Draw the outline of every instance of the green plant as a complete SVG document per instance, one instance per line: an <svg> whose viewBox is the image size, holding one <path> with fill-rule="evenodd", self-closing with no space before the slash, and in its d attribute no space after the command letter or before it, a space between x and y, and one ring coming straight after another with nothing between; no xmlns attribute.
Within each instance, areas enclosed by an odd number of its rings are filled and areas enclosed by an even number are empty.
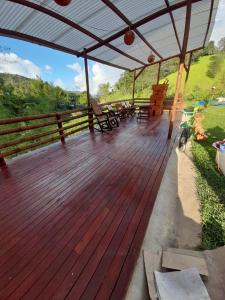
<svg viewBox="0 0 225 300"><path fill-rule="evenodd" d="M212 249L225 244L225 177L218 171L215 159L216 152L212 145L215 141L224 138L225 126L224 118L225 118L225 107L216 108L218 107L208 107L204 112L205 118L203 122L203 126L208 135L208 139L199 143L193 140L192 141L192 149L194 162L196 167L197 175L196 184L201 206L202 232L202 247L205 249Z"/></svg>

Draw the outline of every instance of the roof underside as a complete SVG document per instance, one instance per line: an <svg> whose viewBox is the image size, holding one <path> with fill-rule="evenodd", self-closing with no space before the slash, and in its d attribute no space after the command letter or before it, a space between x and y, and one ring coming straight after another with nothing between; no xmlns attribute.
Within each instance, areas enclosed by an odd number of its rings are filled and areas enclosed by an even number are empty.
<svg viewBox="0 0 225 300"><path fill-rule="evenodd" d="M133 70L147 65L147 58L151 52L156 56L155 62L177 56L181 53L184 37L188 1L180 0L116 0L110 1L102 0L74 0L66 7L59 6L52 0L1 0L0 13L0 35L8 36L25 40L80 56L86 55L87 58L124 69ZM187 52L204 47L208 43L214 24L219 0L193 0L191 7L190 30L188 35ZM130 46L124 45L123 35L129 27L135 31L135 42Z"/></svg>

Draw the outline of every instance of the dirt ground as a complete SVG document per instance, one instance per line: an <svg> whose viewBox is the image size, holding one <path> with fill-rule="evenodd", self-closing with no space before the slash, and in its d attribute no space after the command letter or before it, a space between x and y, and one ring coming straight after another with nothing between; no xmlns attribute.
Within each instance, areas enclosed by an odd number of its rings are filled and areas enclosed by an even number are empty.
<svg viewBox="0 0 225 300"><path fill-rule="evenodd" d="M145 238L143 243L142 250L148 250L157 253L161 248L174 247L199 250L201 242L201 229L200 204L197 195L195 180L195 171L193 163L189 144L184 154L174 149L169 160L149 223ZM221 247L211 251L204 251L208 266L209 276L205 284L212 300L225 300L225 288L224 284L225 272L225 247ZM147 284L144 267L143 255L143 251L141 251L129 288L127 293L126 300L141 300L150 299L148 292Z"/></svg>

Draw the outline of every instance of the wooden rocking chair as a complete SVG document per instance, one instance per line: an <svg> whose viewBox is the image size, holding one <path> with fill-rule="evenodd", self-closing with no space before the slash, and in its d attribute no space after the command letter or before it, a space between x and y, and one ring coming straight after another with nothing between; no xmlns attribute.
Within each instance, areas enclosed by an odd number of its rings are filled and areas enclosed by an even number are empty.
<svg viewBox="0 0 225 300"><path fill-rule="evenodd" d="M119 123L120 120L120 112L116 111L118 110L113 109L112 105L110 104L111 105L107 105L108 112L109 116L115 116L117 119Z"/></svg>
<svg viewBox="0 0 225 300"><path fill-rule="evenodd" d="M125 108L127 111L128 115L133 116L134 116L136 109L134 105L131 105L129 101L124 101L126 102L122 102L122 104Z"/></svg>
<svg viewBox="0 0 225 300"><path fill-rule="evenodd" d="M119 112L120 119L124 119L128 116L127 111L123 106L121 103L116 103L115 106L117 110L118 114Z"/></svg>
<svg viewBox="0 0 225 300"><path fill-rule="evenodd" d="M91 100L91 105L93 112L96 117L100 130L103 133L107 131L108 130L112 130L114 126L115 127L118 127L119 125L116 116L111 116L107 113L102 111L102 109L100 105L98 104L96 100ZM99 130L96 128L95 128L95 129Z"/></svg>

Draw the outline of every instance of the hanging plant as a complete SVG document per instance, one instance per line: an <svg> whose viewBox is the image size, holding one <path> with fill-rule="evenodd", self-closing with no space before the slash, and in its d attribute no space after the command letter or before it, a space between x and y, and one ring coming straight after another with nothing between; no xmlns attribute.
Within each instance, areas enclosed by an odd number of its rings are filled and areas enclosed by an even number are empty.
<svg viewBox="0 0 225 300"><path fill-rule="evenodd" d="M131 30L129 30L125 33L124 38L124 42L126 45L130 45L133 44L133 43L135 39L135 35L133 31Z"/></svg>
<svg viewBox="0 0 225 300"><path fill-rule="evenodd" d="M148 60L147 58L149 64L153 63L155 59L155 57L152 53L148 56Z"/></svg>
<svg viewBox="0 0 225 300"><path fill-rule="evenodd" d="M61 6L66 6L70 4L71 0L54 0L56 3L57 4Z"/></svg>

